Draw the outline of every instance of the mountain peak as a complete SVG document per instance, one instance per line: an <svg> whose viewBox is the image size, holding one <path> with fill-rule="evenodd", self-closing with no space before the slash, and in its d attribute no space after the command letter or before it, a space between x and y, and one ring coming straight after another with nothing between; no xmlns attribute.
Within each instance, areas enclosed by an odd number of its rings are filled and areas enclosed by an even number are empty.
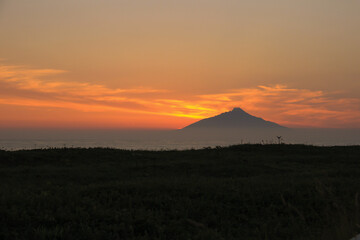
<svg viewBox="0 0 360 240"><path fill-rule="evenodd" d="M249 114L246 112L242 109L238 107L234 107L230 112L235 113L240 113Z"/></svg>
<svg viewBox="0 0 360 240"><path fill-rule="evenodd" d="M238 107L235 107L231 110L234 111L244 111L242 109Z"/></svg>
<svg viewBox="0 0 360 240"><path fill-rule="evenodd" d="M216 116L204 119L194 123L184 128L187 129L194 129L199 128L204 129L209 128L283 128L283 127L273 122L267 121L261 118L253 116L246 112L242 109L238 107L234 107L231 111L220 114Z"/></svg>

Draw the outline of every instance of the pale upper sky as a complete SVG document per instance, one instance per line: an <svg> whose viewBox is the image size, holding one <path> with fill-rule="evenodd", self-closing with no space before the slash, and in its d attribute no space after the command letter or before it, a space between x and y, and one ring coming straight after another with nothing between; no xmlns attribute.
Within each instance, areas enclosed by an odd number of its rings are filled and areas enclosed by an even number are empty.
<svg viewBox="0 0 360 240"><path fill-rule="evenodd" d="M0 0L0 88L0 112L13 111L12 115L0 120L0 126L35 126L46 120L52 126L60 126L61 122L56 121L49 116L48 111L61 112L73 111L80 124L87 123L89 127L103 123L113 127L161 127L165 125L171 128L180 128L196 119L213 115L238 105L253 114L291 126L360 127L359 115L360 87L360 0L304 0L300 1L278 0L183 0L179 1L165 0L63 0L59 1L41 0ZM86 116L94 106L93 91L97 92L97 101L106 99L106 104L97 102L96 111L106 112L110 115L106 119ZM85 92L81 98L81 106L70 108L80 100L67 92L69 88ZM224 96L220 102L205 97L210 96ZM307 97L305 101L303 92L312 93L318 97ZM257 94L239 99L239 94L244 97L244 92ZM127 125L129 119L137 119L135 125ZM33 113L41 118L25 117ZM62 103L54 106L54 102L59 101L60 94ZM146 123L142 119L144 113L148 116ZM272 98L274 88L278 98ZM174 105L163 104L164 99ZM299 93L293 96L283 92ZM275 112L271 106L279 106ZM124 119L119 125L116 119ZM109 105L117 109L106 109Z"/></svg>

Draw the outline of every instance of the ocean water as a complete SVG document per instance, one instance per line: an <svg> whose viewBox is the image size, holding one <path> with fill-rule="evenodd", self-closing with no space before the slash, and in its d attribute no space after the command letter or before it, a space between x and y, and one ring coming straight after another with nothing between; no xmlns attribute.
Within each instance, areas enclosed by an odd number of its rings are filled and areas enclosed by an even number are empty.
<svg viewBox="0 0 360 240"><path fill-rule="evenodd" d="M289 129L282 131L272 131L268 132L264 131L232 130L226 131L220 130L211 132L207 131L186 132L173 130L151 130L64 130L42 129L0 129L0 149L7 150L32 149L74 147L90 148L95 147L103 147L123 149L165 150L178 149L198 149L206 147L225 146L237 144L253 143L264 144L284 143L295 144L307 144L323 146L342 145L360 145L360 129Z"/></svg>
<svg viewBox="0 0 360 240"><path fill-rule="evenodd" d="M221 140L182 138L177 137L175 131L154 131L144 130L142 131L136 130L65 130L0 130L0 149L7 150L33 149L54 148L73 148L78 147L87 148L102 147L106 148L155 150L188 149L197 149L210 146L225 146L229 144L229 141Z"/></svg>

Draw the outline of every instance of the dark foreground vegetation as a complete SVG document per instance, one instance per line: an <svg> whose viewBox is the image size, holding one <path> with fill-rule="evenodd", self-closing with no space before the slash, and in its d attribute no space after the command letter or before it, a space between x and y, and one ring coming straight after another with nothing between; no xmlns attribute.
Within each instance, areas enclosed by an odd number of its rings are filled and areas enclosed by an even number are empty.
<svg viewBox="0 0 360 240"><path fill-rule="evenodd" d="M53 149L20 151L10 152L0 150L0 239L77 239L207 239L247 239L251 240L270 239L328 239L348 240L358 231L360 214L360 147L318 147L298 145L241 145L222 148L180 151L130 151L110 149Z"/></svg>

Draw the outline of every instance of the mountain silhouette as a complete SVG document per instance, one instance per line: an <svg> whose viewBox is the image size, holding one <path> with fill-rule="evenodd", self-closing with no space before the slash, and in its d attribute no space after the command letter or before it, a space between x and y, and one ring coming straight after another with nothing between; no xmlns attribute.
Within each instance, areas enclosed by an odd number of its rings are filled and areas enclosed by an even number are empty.
<svg viewBox="0 0 360 240"><path fill-rule="evenodd" d="M231 111L222 113L216 116L204 119L201 120L185 127L184 130L197 129L285 129L285 127L273 122L267 121L261 118L253 116L249 114L240 108L235 108Z"/></svg>

